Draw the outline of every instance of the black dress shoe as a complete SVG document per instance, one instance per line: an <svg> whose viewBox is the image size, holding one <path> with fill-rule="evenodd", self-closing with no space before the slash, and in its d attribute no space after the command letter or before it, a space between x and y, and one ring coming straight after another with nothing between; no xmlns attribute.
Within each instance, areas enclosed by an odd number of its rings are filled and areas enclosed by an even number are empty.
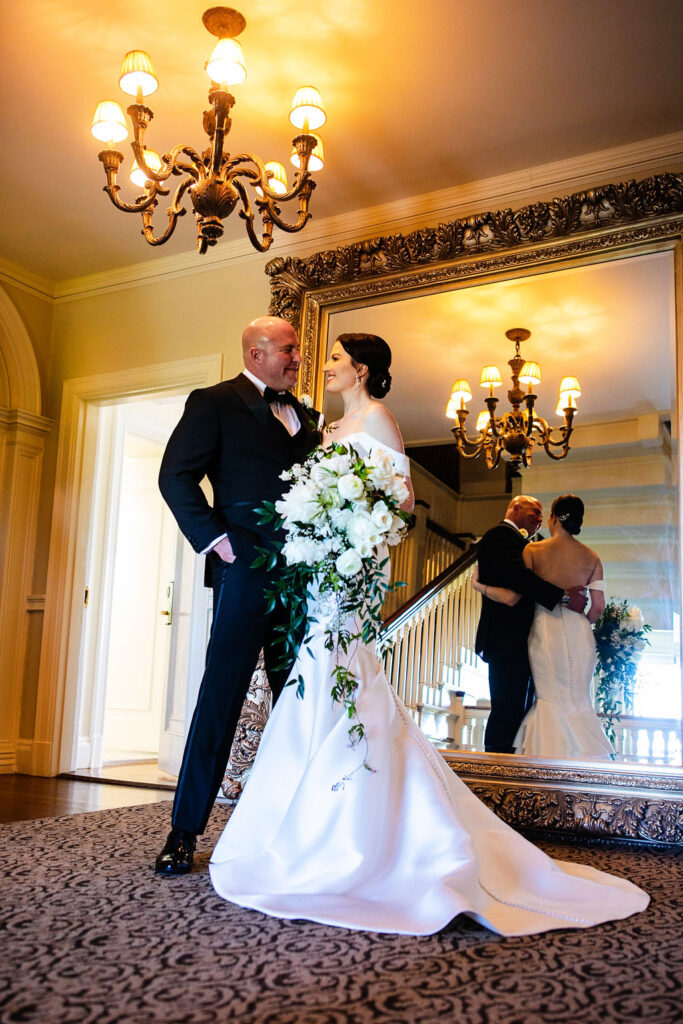
<svg viewBox="0 0 683 1024"><path fill-rule="evenodd" d="M163 849L156 859L154 872L160 875L171 876L187 874L191 871L196 843L196 834L183 829L173 827L169 833Z"/></svg>

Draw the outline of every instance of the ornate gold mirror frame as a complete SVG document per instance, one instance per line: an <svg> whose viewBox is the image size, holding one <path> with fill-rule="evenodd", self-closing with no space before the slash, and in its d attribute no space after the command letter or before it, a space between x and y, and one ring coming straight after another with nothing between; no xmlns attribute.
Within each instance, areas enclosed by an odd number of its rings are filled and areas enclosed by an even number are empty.
<svg viewBox="0 0 683 1024"><path fill-rule="evenodd" d="M674 250L676 302L678 438L682 429L683 358L683 174L666 173L642 180L611 184L513 210L484 213L410 233L370 239L303 258L275 258L266 267L272 290L271 313L288 319L299 329L303 358L300 386L322 408L322 364L325 358L329 315L341 310L499 280L667 250ZM505 820L519 828L683 846L683 768L660 768L649 765L630 765L626 768L541 760L509 755L447 753L446 758L456 773ZM679 456L679 491L683 476Z"/></svg>

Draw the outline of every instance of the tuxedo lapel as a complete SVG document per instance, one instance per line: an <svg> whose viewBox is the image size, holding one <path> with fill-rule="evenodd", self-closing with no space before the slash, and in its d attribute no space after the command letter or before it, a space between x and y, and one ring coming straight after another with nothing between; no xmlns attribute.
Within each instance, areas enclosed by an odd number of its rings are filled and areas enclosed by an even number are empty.
<svg viewBox="0 0 683 1024"><path fill-rule="evenodd" d="M266 432L271 442L286 453L290 436L284 426L273 414L269 405L265 400L256 386L245 375L241 374L233 381L234 389L253 415L257 421Z"/></svg>

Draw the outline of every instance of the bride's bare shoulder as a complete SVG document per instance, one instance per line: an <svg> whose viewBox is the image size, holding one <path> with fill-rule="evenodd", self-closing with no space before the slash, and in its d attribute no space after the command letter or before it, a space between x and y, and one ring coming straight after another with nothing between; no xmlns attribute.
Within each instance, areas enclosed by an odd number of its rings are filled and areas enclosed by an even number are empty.
<svg viewBox="0 0 683 1024"><path fill-rule="evenodd" d="M404 448L403 441L397 421L391 412L379 402L373 400L369 405L363 417L361 429L372 435L376 439L394 449L403 452Z"/></svg>

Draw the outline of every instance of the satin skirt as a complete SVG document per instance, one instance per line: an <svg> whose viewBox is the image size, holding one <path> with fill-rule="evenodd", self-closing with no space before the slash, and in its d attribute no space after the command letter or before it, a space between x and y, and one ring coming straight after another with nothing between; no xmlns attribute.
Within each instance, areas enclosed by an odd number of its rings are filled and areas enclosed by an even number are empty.
<svg viewBox="0 0 683 1024"><path fill-rule="evenodd" d="M537 604L529 639L529 655L535 690L535 703L525 717L515 738L516 753L564 759L610 759L614 752L592 704L590 690L596 657L594 637L587 618L558 605L551 612Z"/></svg>
<svg viewBox="0 0 683 1024"><path fill-rule="evenodd" d="M349 745L349 720L342 707L330 699L331 671L339 654L326 651L322 623L310 644L301 650L291 678L305 677L304 699L298 699L295 686L286 686L265 728L255 764L238 803L211 857L210 874L216 893L228 901L280 918L301 918L352 929L417 935L435 933L462 913L503 935L523 935L564 928L584 928L644 910L650 898L628 881L579 864L555 862L495 816L448 767L421 732L388 683L373 649L358 644L343 661L360 679L356 708L366 730L367 744Z"/></svg>

